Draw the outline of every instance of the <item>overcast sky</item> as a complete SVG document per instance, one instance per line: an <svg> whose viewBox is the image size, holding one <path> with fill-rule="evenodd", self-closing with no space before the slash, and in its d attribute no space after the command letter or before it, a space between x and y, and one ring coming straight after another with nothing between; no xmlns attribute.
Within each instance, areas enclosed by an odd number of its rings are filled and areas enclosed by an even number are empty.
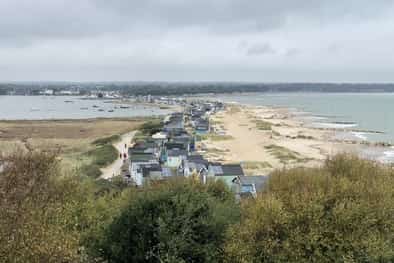
<svg viewBox="0 0 394 263"><path fill-rule="evenodd" d="M73 81L218 81L309 82L394 82L394 0L384 0L0 0L0 81L40 81L44 80Z"/></svg>

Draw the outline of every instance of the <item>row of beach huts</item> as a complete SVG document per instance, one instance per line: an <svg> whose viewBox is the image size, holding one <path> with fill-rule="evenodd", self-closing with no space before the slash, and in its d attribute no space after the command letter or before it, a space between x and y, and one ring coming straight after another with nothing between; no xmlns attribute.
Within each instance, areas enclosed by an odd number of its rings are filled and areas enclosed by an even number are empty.
<svg viewBox="0 0 394 263"><path fill-rule="evenodd" d="M227 164L207 161L196 147L198 137L212 132L210 124L210 116L215 113L224 109L225 105L219 102L195 101L187 104L182 112L173 113L164 119L161 130L142 140L137 140L128 150L128 169L123 175L130 184L140 187L155 181L166 180L172 177L192 177L201 182L206 183L210 180L222 180L229 188L233 190L237 198L250 197L255 197L259 191L261 191L266 181L267 176L246 176L240 164Z"/></svg>

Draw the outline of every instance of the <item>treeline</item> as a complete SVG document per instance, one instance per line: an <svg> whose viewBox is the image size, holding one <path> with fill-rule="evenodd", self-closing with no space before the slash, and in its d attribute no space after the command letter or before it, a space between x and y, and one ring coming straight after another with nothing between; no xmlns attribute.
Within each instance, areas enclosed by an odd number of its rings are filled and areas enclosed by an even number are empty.
<svg viewBox="0 0 394 263"><path fill-rule="evenodd" d="M127 187L122 180L115 179L111 182L103 180L93 180L81 175L66 175L61 172L56 154L29 152L1 158L2 170L0 177L0 256L2 262L394 262L394 173L392 168L350 156L340 155L327 161L322 168L294 169L278 171L272 175L264 192L255 199L236 202L233 193L220 182L211 182L205 185L191 179L175 179L137 189Z"/></svg>
<svg viewBox="0 0 394 263"><path fill-rule="evenodd" d="M87 94L91 91L117 91L126 96L153 95L157 96L182 95L188 95L210 93L219 94L223 93L248 92L324 92L328 93L353 92L394 92L394 84L358 83L283 83L228 83L224 82L180 83L150 82L136 82L124 83L120 82L108 83L58 83L41 83L37 84L33 83L25 84L0 84L0 94L7 94L14 91L16 94L33 95L39 95L40 91L50 88L56 91L71 89L78 89L82 95Z"/></svg>

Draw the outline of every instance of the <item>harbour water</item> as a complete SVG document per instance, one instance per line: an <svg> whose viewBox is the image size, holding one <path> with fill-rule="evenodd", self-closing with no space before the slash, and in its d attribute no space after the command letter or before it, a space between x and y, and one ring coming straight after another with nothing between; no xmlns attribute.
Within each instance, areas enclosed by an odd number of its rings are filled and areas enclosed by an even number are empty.
<svg viewBox="0 0 394 263"><path fill-rule="evenodd" d="M150 107L137 104L133 105L114 103L107 100L85 100L80 97L50 96L0 96L0 120L32 120L55 119L80 119L104 117L106 118L119 117L133 117L142 116L163 115L168 114L171 110L161 109L158 107Z"/></svg>

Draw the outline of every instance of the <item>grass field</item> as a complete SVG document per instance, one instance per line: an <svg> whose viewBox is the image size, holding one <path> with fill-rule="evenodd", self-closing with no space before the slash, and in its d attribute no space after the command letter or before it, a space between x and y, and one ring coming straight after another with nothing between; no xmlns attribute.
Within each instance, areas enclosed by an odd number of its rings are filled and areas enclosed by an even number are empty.
<svg viewBox="0 0 394 263"><path fill-rule="evenodd" d="M82 167L87 164L94 163L95 156L94 151L100 148L115 141L119 139L119 135L139 128L148 118L114 118L112 119L63 120L25 121L0 121L0 154L8 154L16 150L25 150L26 148L43 150L44 151L57 151L62 159L63 166L67 169L74 169ZM106 154L111 150L106 149ZM102 156L102 152L98 154Z"/></svg>

